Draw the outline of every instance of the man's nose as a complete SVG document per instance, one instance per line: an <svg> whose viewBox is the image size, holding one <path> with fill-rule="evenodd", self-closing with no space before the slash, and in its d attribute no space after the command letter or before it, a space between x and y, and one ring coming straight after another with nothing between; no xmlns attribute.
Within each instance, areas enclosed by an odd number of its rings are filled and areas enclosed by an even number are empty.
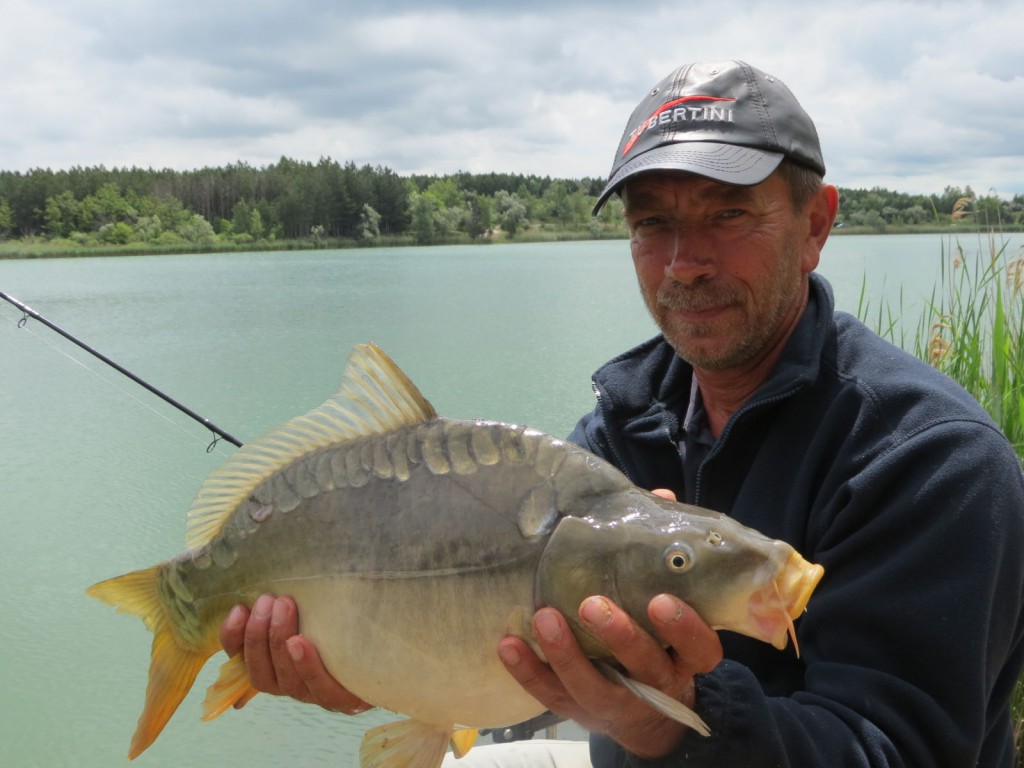
<svg viewBox="0 0 1024 768"><path fill-rule="evenodd" d="M687 236L679 231L676 236L669 260L664 270L666 276L678 282L685 284L692 284L713 277L717 270L711 251L706 247L702 247L698 238Z"/></svg>

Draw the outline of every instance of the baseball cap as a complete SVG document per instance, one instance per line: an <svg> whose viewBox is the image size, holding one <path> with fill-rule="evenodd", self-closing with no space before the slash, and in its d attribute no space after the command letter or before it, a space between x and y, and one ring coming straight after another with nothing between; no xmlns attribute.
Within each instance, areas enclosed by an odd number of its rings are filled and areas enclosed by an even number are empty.
<svg viewBox="0 0 1024 768"><path fill-rule="evenodd" d="M693 173L724 183L746 186L760 183L776 169L785 156L824 175L825 169L815 124L783 82L741 61L699 61L681 66L655 86L633 111L619 144L607 182L593 211L595 216L625 180L638 173L659 170L673 170Z"/></svg>

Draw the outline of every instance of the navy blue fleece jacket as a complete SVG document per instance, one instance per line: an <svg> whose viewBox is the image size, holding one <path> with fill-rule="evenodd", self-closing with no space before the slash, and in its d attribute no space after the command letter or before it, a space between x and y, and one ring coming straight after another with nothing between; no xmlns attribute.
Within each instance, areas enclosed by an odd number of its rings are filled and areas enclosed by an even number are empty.
<svg viewBox="0 0 1024 768"><path fill-rule="evenodd" d="M825 575L796 628L802 656L723 631L724 663L697 679L696 709L712 729L710 738L689 733L675 753L658 761L640 761L603 735L591 737L594 768L633 766L713 766L717 768L891 766L1009 768L1013 763L1009 701L1024 658L1024 479L1016 453L977 403L954 382L876 336L850 315L835 312L828 282L812 274L809 305L770 377L731 419L700 468L695 487L684 487L677 443L690 392L692 371L660 336L608 363L593 376L598 405L579 422L570 439L613 462L641 487L674 489L679 498L726 513L770 536L788 541L809 560L825 566Z"/></svg>

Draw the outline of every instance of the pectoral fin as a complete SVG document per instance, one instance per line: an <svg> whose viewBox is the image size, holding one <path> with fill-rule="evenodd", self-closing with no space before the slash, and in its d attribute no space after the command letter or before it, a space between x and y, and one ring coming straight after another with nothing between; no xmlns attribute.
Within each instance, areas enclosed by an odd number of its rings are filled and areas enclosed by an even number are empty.
<svg viewBox="0 0 1024 768"><path fill-rule="evenodd" d="M663 692L657 689L629 678L617 670L603 663L598 662L597 666L606 677L626 688L643 701L665 716L689 727L703 736L710 736L710 730L706 723L692 710Z"/></svg>
<svg viewBox="0 0 1024 768"><path fill-rule="evenodd" d="M242 654L240 652L222 665L217 680L209 686L203 705L204 713L202 719L207 722L217 717L229 708L236 705L241 706L247 702L259 692L252 687Z"/></svg>
<svg viewBox="0 0 1024 768"><path fill-rule="evenodd" d="M451 730L413 720L404 720L376 727L365 733L360 749L360 768L438 768L442 761L448 744L456 735Z"/></svg>

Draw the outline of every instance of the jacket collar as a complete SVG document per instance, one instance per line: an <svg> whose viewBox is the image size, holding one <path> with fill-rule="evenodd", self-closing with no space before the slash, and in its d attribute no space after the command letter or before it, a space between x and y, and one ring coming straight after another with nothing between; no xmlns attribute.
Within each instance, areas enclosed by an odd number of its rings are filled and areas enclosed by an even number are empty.
<svg viewBox="0 0 1024 768"><path fill-rule="evenodd" d="M608 362L593 375L595 389L601 399L605 418L628 426L627 431L632 439L662 438L667 426L674 441L688 403L692 378L692 367L677 356L663 336L659 335ZM742 412L785 396L817 380L829 328L833 321L834 301L832 290L827 280L815 273L810 273L808 305L770 376L731 420Z"/></svg>

